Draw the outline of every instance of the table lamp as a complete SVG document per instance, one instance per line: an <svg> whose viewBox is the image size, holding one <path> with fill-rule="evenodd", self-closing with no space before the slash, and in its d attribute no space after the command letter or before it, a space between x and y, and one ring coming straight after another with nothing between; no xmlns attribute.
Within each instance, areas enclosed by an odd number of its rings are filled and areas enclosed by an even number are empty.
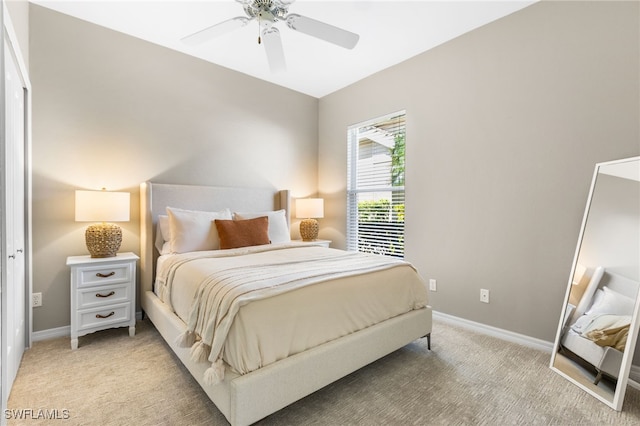
<svg viewBox="0 0 640 426"><path fill-rule="evenodd" d="M296 218L304 218L300 223L300 234L304 242L305 241L312 241L318 238L319 225L316 218L323 218L324 214L323 199L319 198L305 198L296 200Z"/></svg>
<svg viewBox="0 0 640 426"><path fill-rule="evenodd" d="M86 230L85 235L87 248L92 258L103 258L116 256L122 241L122 231L120 227L112 222L125 222L130 220L130 194L126 192L112 192L104 190L96 191L77 190L75 194L75 222L101 222L90 225Z"/></svg>

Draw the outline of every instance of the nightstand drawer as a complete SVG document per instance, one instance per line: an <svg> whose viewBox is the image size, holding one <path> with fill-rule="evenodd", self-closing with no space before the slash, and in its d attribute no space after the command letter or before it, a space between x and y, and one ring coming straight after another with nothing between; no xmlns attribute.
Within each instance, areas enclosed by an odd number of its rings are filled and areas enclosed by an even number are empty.
<svg viewBox="0 0 640 426"><path fill-rule="evenodd" d="M131 286L128 282L123 284L119 284L82 289L78 290L77 301L77 309L83 309L121 303L130 301L130 292Z"/></svg>
<svg viewBox="0 0 640 426"><path fill-rule="evenodd" d="M108 266L104 265L91 267L87 266L78 269L79 278L78 283L78 288L91 286L120 283L132 281L132 268L130 263L119 263Z"/></svg>
<svg viewBox="0 0 640 426"><path fill-rule="evenodd" d="M105 307L79 311L76 312L77 318L78 330L87 329L97 327L102 328L117 323L129 321L131 317L130 314L130 302Z"/></svg>

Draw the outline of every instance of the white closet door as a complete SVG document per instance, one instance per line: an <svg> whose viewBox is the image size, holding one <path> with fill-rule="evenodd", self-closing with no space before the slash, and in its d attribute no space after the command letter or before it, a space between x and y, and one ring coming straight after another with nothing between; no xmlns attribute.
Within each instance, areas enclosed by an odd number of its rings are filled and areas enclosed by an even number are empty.
<svg viewBox="0 0 640 426"><path fill-rule="evenodd" d="M5 133L6 141L4 162L5 180L5 223L3 227L5 232L3 252L6 257L6 282L3 290L4 310L2 315L5 344L5 362L2 366L4 379L3 387L5 391L2 397L6 399L11 388L24 353L26 332L25 327L25 226L25 166L24 162L25 116L24 90L18 69L13 56L5 41L4 51L5 65Z"/></svg>

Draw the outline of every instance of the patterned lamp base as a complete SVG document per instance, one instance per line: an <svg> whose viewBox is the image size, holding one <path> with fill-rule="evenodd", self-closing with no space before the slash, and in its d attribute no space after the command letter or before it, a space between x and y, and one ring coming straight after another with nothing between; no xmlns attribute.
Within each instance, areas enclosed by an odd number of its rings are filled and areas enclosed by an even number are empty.
<svg viewBox="0 0 640 426"><path fill-rule="evenodd" d="M122 231L120 227L111 223L103 223L91 225L86 230L85 235L87 248L92 258L99 258L112 257L116 256L122 241Z"/></svg>
<svg viewBox="0 0 640 426"><path fill-rule="evenodd" d="M300 224L300 233L303 241L312 241L317 239L319 230L319 226L317 220L313 219L303 219Z"/></svg>

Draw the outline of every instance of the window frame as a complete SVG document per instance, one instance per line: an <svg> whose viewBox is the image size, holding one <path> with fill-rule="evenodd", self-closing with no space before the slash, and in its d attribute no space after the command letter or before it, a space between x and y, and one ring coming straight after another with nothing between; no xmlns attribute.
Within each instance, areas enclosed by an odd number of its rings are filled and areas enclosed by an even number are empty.
<svg viewBox="0 0 640 426"><path fill-rule="evenodd" d="M397 135L402 135L406 149L406 110L401 110L349 126L347 132L347 229L346 244L347 250L375 253L404 259L405 223L404 219L406 198L404 180L406 173L406 150L402 156L402 185L395 185L392 181L392 150L398 142ZM361 156L362 142L371 141L371 152L367 166ZM381 129L387 138L380 142L360 135L377 131ZM373 210L361 210L362 198L367 194ZM376 162L374 152L378 152L378 157L388 156L388 160ZM365 223L359 219L364 214L375 218ZM381 149L377 144L388 148L387 154L380 154ZM384 200L389 201L388 210L380 210L381 206L385 208ZM374 181L366 183L367 176L371 176ZM388 176L388 183L380 185L380 180L386 180ZM393 145L389 146L389 138L393 138ZM381 194L388 194L386 200ZM361 130L367 128L367 133ZM383 219L388 213L388 219ZM366 169L363 174L362 166ZM386 126L392 130L388 132Z"/></svg>

